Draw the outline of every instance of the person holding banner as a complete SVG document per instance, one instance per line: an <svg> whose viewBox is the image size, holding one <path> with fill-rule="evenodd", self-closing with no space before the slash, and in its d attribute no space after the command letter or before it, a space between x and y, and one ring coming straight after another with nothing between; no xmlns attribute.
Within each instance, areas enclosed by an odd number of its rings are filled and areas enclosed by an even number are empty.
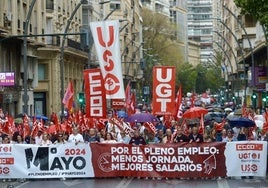
<svg viewBox="0 0 268 188"><path fill-rule="evenodd" d="M84 141L87 142L91 143L92 142L100 142L100 138L96 135L96 129L92 128L90 128L87 132L84 138Z"/></svg>
<svg viewBox="0 0 268 188"><path fill-rule="evenodd" d="M188 137L184 134L183 135L183 130L181 126L180 125L177 129L177 134L174 140L174 143L185 142L189 142L189 141Z"/></svg>
<svg viewBox="0 0 268 188"><path fill-rule="evenodd" d="M155 144L160 143L159 139L157 138L153 132L148 132L147 137L147 139L145 139L147 144ZM146 128L145 130L147 130Z"/></svg>
<svg viewBox="0 0 268 188"><path fill-rule="evenodd" d="M108 132L107 132L103 141L101 142L104 143L117 143L117 142L114 138L112 133Z"/></svg>
<svg viewBox="0 0 268 188"><path fill-rule="evenodd" d="M41 145L42 143L42 133L44 133L40 130L38 130L37 134L34 138L34 143L38 145Z"/></svg>
<svg viewBox="0 0 268 188"><path fill-rule="evenodd" d="M234 135L234 131L232 129L228 129L227 132L227 137L223 138L222 141L223 142L228 142L237 141L236 137Z"/></svg>
<svg viewBox="0 0 268 188"><path fill-rule="evenodd" d="M56 141L55 140L54 144L65 144L67 142L64 137L63 133L59 132L61 133L58 133Z"/></svg>
<svg viewBox="0 0 268 188"><path fill-rule="evenodd" d="M166 129L166 133L162 140L162 143L173 143L174 141L174 135L172 133L171 129L167 128L169 129Z"/></svg>
<svg viewBox="0 0 268 188"><path fill-rule="evenodd" d="M52 144L52 143L47 132L44 132L42 136L42 138L41 145L44 146L48 146Z"/></svg>
<svg viewBox="0 0 268 188"><path fill-rule="evenodd" d="M144 139L140 134L140 131L136 129L134 132L134 134L131 138L129 144L136 145L146 145L146 141Z"/></svg>
<svg viewBox="0 0 268 188"><path fill-rule="evenodd" d="M122 130L120 133L120 135L118 139L119 144L120 143L129 144L131 138L130 137L130 136L125 133L126 132Z"/></svg>
<svg viewBox="0 0 268 188"><path fill-rule="evenodd" d="M193 125L192 132L189 136L189 143L194 143L192 142L201 143L203 142L203 137L200 133L199 135L199 128L195 125L194 127Z"/></svg>
<svg viewBox="0 0 268 188"><path fill-rule="evenodd" d="M79 132L78 127L73 127L73 131L72 134L69 135L68 142L75 143L77 145L79 143L84 143L84 141L83 137Z"/></svg>
<svg viewBox="0 0 268 188"><path fill-rule="evenodd" d="M23 140L23 137L19 134L18 134L15 139L14 142L14 143L19 144L27 144L27 142Z"/></svg>

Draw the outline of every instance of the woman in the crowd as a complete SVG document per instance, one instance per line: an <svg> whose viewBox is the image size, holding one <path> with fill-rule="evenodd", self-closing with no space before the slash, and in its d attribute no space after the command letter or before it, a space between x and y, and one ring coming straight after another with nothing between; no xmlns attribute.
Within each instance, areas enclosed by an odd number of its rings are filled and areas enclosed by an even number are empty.
<svg viewBox="0 0 268 188"><path fill-rule="evenodd" d="M57 138L54 143L55 144L65 144L67 142L64 138L64 134L60 132L60 133L57 134Z"/></svg>
<svg viewBox="0 0 268 188"><path fill-rule="evenodd" d="M46 132L45 131L42 135L42 139L41 144L43 146L48 146L52 144L52 141L51 141L48 133Z"/></svg>
<svg viewBox="0 0 268 188"><path fill-rule="evenodd" d="M107 132L103 141L101 142L104 143L117 143L117 142L114 138L112 134L109 132Z"/></svg>

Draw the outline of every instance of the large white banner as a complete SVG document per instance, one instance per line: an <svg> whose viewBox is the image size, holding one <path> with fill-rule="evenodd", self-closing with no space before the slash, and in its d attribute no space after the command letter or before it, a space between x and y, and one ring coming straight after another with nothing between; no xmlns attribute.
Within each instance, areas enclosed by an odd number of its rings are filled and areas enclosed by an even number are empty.
<svg viewBox="0 0 268 188"><path fill-rule="evenodd" d="M227 176L266 176L267 153L267 142L263 141L264 142L258 141L241 141L237 142L228 142L226 146L225 153L226 158Z"/></svg>
<svg viewBox="0 0 268 188"><path fill-rule="evenodd" d="M135 146L128 144L118 143L114 144L92 143L88 144L82 143L75 145L74 143L58 144L47 146L41 146L29 144L2 144L0 147L0 179L9 179L24 178L28 179L41 178L60 178L64 177L68 178L93 177L116 177L121 176L138 177L168 177L172 178L183 177L210 177L237 176L259 176L266 177L266 172L267 142L258 141L230 142L226 143L222 142L203 143L193 144L186 143L168 144L154 144L142 146Z"/></svg>
<svg viewBox="0 0 268 188"><path fill-rule="evenodd" d="M119 20L108 20L110 21L92 22L91 21L90 26L92 33L93 37L95 46L99 60L102 73L104 80L106 92L106 99L114 99L118 98L123 99L125 98L125 94L123 82L122 73L120 49L119 26Z"/></svg>
<svg viewBox="0 0 268 188"><path fill-rule="evenodd" d="M77 145L70 143L66 144L58 144L47 146L43 146L24 144L19 144L1 145L2 149L0 155L0 164L1 168L4 172L0 173L0 178L30 178L28 179L37 178L45 178L78 177L90 177L94 176L94 172L92 166L91 160L92 154L90 148L88 144L79 144Z"/></svg>

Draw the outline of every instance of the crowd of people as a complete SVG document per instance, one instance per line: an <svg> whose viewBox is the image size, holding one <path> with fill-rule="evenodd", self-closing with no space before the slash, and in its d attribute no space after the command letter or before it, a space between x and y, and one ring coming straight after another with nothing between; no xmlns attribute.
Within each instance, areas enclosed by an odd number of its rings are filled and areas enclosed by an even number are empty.
<svg viewBox="0 0 268 188"><path fill-rule="evenodd" d="M34 137L29 137L24 138L19 132L16 132L12 135L1 133L1 144L16 143L46 145L73 142L77 144L82 143L98 142L101 143L122 143L136 145L143 145L148 144L188 142L189 143L195 142L199 143L204 142L224 142L248 140L268 140L268 131L265 135L261 135L253 129L246 127L233 127L229 126L227 121L220 129L217 122L212 122L211 125L206 126L202 132L200 132L200 125L196 123L195 124L187 125L187 131L184 126L180 125L178 121L172 120L169 128L161 121L156 124L156 131L154 132L149 129L142 123L135 123L132 134L127 134L115 125L108 122L106 123L106 127L101 129L91 128L82 132L80 131L79 126L73 126L71 134L60 130L55 135L40 129Z"/></svg>
<svg viewBox="0 0 268 188"><path fill-rule="evenodd" d="M105 126L101 128L93 127L82 130L79 124L72 124L72 131L65 131L61 130L57 132L52 133L43 129L38 130L35 135L31 134L24 138L20 131L17 131L12 134L7 134L1 131L0 140L0 144L36 144L42 146L48 146L54 144L60 144L73 143L77 144L82 143L104 143L108 144L113 143L121 143L135 145L160 144L174 144L182 142L187 143L218 142L226 142L250 140L257 140L268 141L268 131L264 134L259 134L256 129L249 127L231 127L227 121L223 120L223 122L219 123L215 121L211 121L210 124L206 125L201 129L201 122L196 122L192 124L188 124L184 121L172 119L167 123L163 119L156 123L155 124L155 130L149 129L146 123L135 123L131 125L132 131L129 135L123 129L109 121L105 121ZM0 113L1 121L4 121L4 116ZM46 123L52 125L50 121Z"/></svg>

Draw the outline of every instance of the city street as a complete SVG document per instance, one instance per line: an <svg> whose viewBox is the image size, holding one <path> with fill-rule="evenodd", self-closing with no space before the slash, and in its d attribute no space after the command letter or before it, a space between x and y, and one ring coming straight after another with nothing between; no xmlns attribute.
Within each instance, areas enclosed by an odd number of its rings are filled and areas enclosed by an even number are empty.
<svg viewBox="0 0 268 188"><path fill-rule="evenodd" d="M201 179L193 179L189 180L173 179L168 180L164 179L160 180L160 179L155 180L151 179L123 178L114 178L92 179L68 179L64 181L56 179L48 180L36 180L28 181L21 183L18 181L5 182L1 181L0 186L2 188L38 188L42 187L51 188L103 188L107 187L114 188L172 188L191 188L195 187L202 188L268 188L268 179L255 177L254 179L243 179L239 178L227 179L218 179L214 180L210 179L209 180Z"/></svg>

